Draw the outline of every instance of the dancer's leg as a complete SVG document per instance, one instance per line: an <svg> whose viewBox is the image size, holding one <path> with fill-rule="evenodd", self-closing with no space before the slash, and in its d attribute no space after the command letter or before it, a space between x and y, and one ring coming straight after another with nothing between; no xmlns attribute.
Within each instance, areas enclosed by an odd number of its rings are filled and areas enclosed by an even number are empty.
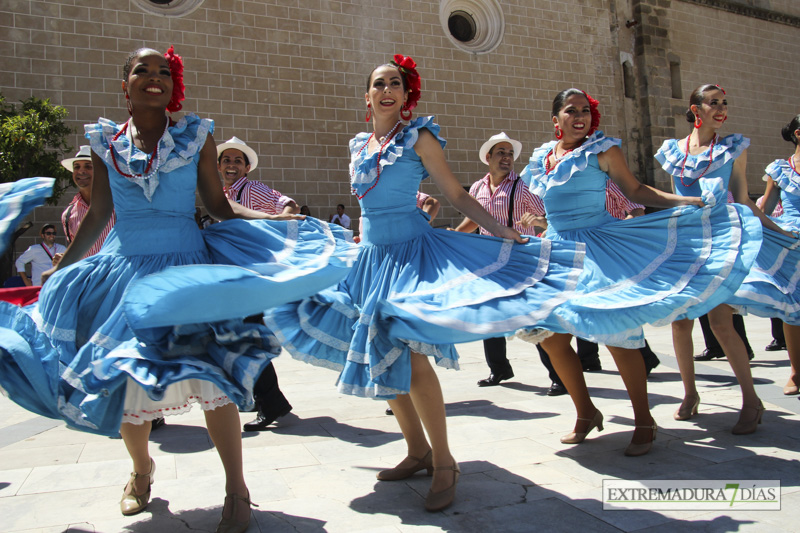
<svg viewBox="0 0 800 533"><path fill-rule="evenodd" d="M434 468L453 466L455 461L450 452L447 435L445 407L440 384L437 376L427 356L411 351L411 363L412 373L411 378L410 397L430 440ZM437 492L442 491L453 485L454 471L450 470L435 470L430 491Z"/></svg>
<svg viewBox="0 0 800 533"><path fill-rule="evenodd" d="M397 465L398 468L405 468L410 467L417 462L416 459L422 459L430 451L431 447L427 440L419 415L416 410L409 394L395 396L396 398L388 401L389 405L393 412L406 442L408 456L402 462Z"/></svg>
<svg viewBox="0 0 800 533"><path fill-rule="evenodd" d="M215 409L204 411L208 431L222 462L225 473L226 481L225 490L227 495L235 494L246 498L248 494L243 472L242 443L240 420L237 405L230 403ZM238 522L246 522L251 510L245 505L238 505L223 509L223 517L228 518L235 507L237 515L232 518Z"/></svg>
<svg viewBox="0 0 800 533"><path fill-rule="evenodd" d="M129 454L133 461L133 471L139 474L148 474L151 470L151 459L149 453L149 437L151 429L151 425L149 421L142 424L121 423L120 434ZM147 491L151 480L146 476L142 477L138 477L134 482L134 490L135 494L142 494Z"/></svg>
<svg viewBox="0 0 800 533"><path fill-rule="evenodd" d="M684 388L684 399L678 411L683 412L691 411L691 409L695 404L698 394L696 387L694 362L693 355L693 342L692 338L693 320L684 319L672 323L673 345L680 373Z"/></svg>
<svg viewBox="0 0 800 533"><path fill-rule="evenodd" d="M720 305L708 313L710 324L725 353L742 391L743 405L752 407L760 406L760 401L755 391L750 365L745 345L741 338L734 329L733 322L733 309L726 305Z"/></svg>
<svg viewBox="0 0 800 533"><path fill-rule="evenodd" d="M800 326L791 325L784 323L783 325L785 345L786 344L791 365L791 374L786 386L787 388L792 387L797 388L800 384L800 375L797 374L800 367Z"/></svg>
<svg viewBox="0 0 800 533"><path fill-rule="evenodd" d="M549 354L552 365L565 386L575 406L578 418L583 420L577 420L574 432L579 433L585 433L590 421L594 416L597 410L592 402L585 381L581 363L576 353L570 345L571 336L567 334L555 334L541 342L542 347Z"/></svg>
<svg viewBox="0 0 800 533"><path fill-rule="evenodd" d="M653 440L653 433L651 428L655 422L650 412L647 390L647 381L646 368L640 349L629 349L608 346L618 368L632 403L636 428L631 442L635 444L644 444Z"/></svg>

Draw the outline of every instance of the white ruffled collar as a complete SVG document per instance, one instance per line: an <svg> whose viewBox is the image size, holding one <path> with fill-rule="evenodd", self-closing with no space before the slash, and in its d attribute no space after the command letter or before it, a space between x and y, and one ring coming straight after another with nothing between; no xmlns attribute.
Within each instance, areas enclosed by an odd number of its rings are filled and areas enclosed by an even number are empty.
<svg viewBox="0 0 800 533"><path fill-rule="evenodd" d="M778 159L769 164L765 170L766 174L774 180L777 186L785 192L800 196L800 175L790 165L788 159Z"/></svg>
<svg viewBox="0 0 800 533"><path fill-rule="evenodd" d="M663 169L672 176L683 176L690 179L697 179L703 175L708 175L731 161L739 157L750 144L750 140L740 134L733 134L721 138L717 138L712 149L708 149L697 155L685 154L685 139L666 139L654 157L661 164Z"/></svg>
<svg viewBox="0 0 800 533"><path fill-rule="evenodd" d="M588 137L584 143L567 154L547 173L546 168L546 159L559 141L551 141L534 150L528 164L519 175L534 194L542 198L548 188L566 183L573 175L586 169L589 163L590 156L605 152L614 146L620 146L621 140L605 136L603 132L598 130Z"/></svg>

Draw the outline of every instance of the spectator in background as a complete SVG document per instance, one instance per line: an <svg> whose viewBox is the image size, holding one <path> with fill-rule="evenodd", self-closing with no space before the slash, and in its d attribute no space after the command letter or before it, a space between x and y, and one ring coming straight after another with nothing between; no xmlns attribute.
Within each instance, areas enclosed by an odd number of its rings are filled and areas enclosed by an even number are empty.
<svg viewBox="0 0 800 533"><path fill-rule="evenodd" d="M42 242L38 244L31 245L27 250L20 255L16 262L16 268L25 285L28 286L38 286L42 285L42 273L53 267L56 254L63 254L67 247L55 242L57 232L54 224L45 224L40 231ZM31 263L31 277L27 277L26 266Z"/></svg>
<svg viewBox="0 0 800 533"><path fill-rule="evenodd" d="M329 222L340 225L346 229L350 229L350 225L351 221L350 217L344 213L346 207L342 204L338 204L336 208L336 214L329 215Z"/></svg>

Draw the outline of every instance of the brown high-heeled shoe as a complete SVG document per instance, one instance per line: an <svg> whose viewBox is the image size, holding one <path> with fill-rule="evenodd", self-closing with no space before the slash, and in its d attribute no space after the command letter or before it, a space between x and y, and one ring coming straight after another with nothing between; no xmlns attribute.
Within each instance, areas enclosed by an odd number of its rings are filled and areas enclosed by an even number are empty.
<svg viewBox="0 0 800 533"><path fill-rule="evenodd" d="M654 421L652 426L634 426L637 428L647 428L652 430L652 438L649 442L640 444L635 444L631 442L624 451L624 455L631 457L640 456L647 454L651 450L653 442L655 441L657 434L657 425Z"/></svg>
<svg viewBox="0 0 800 533"><path fill-rule="evenodd" d="M750 406L744 405L741 410L739 420L736 425L732 428L731 433L737 435L741 435L752 434L757 430L757 426L762 423L762 418L765 408L760 399L758 406ZM746 420L742 420L746 412L749 415Z"/></svg>
<svg viewBox="0 0 800 533"><path fill-rule="evenodd" d="M240 522L235 519L239 506L245 504L249 507L259 507L250 500L250 495L248 489L247 498L243 497L237 494L230 494L226 495L223 507L223 512L230 501L231 509L231 518L226 518L222 517L214 533L244 533L249 527L251 517L249 511L246 521Z"/></svg>
<svg viewBox="0 0 800 533"><path fill-rule="evenodd" d="M426 470L428 476L432 476L434 469L432 462L432 450L429 450L427 454L422 458L408 456L409 459L413 459L415 463L408 467L396 467L378 472L376 476L378 480L385 481L393 481L406 479L412 476L416 473L422 470Z"/></svg>
<svg viewBox="0 0 800 533"><path fill-rule="evenodd" d="M127 516L136 514L144 510L148 505L151 493L151 486L154 482L154 478L155 464L152 457L150 461L151 469L147 474L138 474L134 471L125 487L122 498L120 501L120 508L123 515ZM135 479L149 477L148 489L141 494L135 494Z"/></svg>
<svg viewBox="0 0 800 533"><path fill-rule="evenodd" d="M454 472L453 477L453 483L447 488L441 491L435 492L429 491L426 498L425 505L425 509L430 512L434 512L442 510L450 506L454 500L457 482L460 474L460 470L458 465L455 461L452 466L444 467L436 467L435 470L440 471L450 470Z"/></svg>
<svg viewBox="0 0 800 533"><path fill-rule="evenodd" d="M800 388L793 378L790 378L786 385L783 389L783 395L795 395L800 394Z"/></svg>
<svg viewBox="0 0 800 533"><path fill-rule="evenodd" d="M602 432L604 428L603 425L603 414L598 410L596 410L595 414L591 419L579 418L576 420L590 422L585 432L576 432L574 431L560 438L560 442L564 444L577 444L583 442L590 431L596 427L598 432Z"/></svg>
<svg viewBox="0 0 800 533"><path fill-rule="evenodd" d="M697 396L689 396L685 397L681 405L675 412L673 415L674 420L683 421L688 420L692 418L692 416L697 415L700 402L700 398L698 394ZM694 401L690 407L685 407L686 400L691 400L692 398Z"/></svg>

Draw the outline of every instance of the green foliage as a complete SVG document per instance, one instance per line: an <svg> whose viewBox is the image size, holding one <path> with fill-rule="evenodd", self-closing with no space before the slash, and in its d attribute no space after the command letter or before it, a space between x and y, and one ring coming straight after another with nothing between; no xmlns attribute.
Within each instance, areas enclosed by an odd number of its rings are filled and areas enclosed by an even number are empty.
<svg viewBox="0 0 800 533"><path fill-rule="evenodd" d="M63 107L50 104L49 99L29 98L21 102L21 106L6 103L5 97L0 93L0 182L12 182L23 178L40 176L56 178L53 197L48 202L54 205L65 189L71 185L71 174L61 166L60 160L73 149L67 144L66 137L74 132L63 122L68 114L67 110Z"/></svg>

